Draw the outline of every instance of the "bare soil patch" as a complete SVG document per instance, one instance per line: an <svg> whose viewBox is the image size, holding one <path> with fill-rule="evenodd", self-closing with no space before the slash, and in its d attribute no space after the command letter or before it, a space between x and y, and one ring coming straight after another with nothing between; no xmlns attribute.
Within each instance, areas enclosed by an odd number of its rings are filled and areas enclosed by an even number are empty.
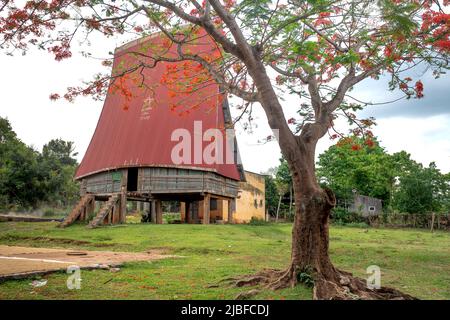
<svg viewBox="0 0 450 320"><path fill-rule="evenodd" d="M98 251L43 248L12 246L0 245L0 279L19 278L36 274L65 270L70 266L75 265L81 268L106 268L114 266L118 266L126 262L137 261L149 261L167 258L176 256L161 254L161 250L152 250L145 252L133 253L127 252Z"/></svg>

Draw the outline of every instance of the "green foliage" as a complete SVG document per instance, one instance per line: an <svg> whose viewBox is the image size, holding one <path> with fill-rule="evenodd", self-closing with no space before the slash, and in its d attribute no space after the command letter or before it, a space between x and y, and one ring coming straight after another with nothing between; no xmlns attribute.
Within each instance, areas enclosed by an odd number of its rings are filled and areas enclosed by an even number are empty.
<svg viewBox="0 0 450 320"><path fill-rule="evenodd" d="M307 287L312 288L314 285L314 280L312 274L312 269L310 268L307 269L299 272L297 276L298 281L303 284Z"/></svg>
<svg viewBox="0 0 450 320"><path fill-rule="evenodd" d="M269 175L265 175L265 206L269 214L273 215L273 217L276 213L278 200L278 194L276 185L273 177Z"/></svg>
<svg viewBox="0 0 450 320"><path fill-rule="evenodd" d="M407 213L446 212L450 209L450 185L449 174L443 175L433 162L429 167L425 167L411 159L410 155L404 151L390 155L383 149L375 139L373 145L367 146L361 138L350 137L343 139L319 156L317 175L321 184L330 187L335 193L340 202L351 201L353 197L352 190L356 190L359 194L373 197L383 200L384 207ZM342 223L359 222L344 210L337 207L334 213L335 222ZM363 146L354 150L355 145Z"/></svg>
<svg viewBox="0 0 450 320"><path fill-rule="evenodd" d="M365 219L359 214L355 212L350 212L344 208L340 207L337 207L333 209L331 216L332 222L335 224L342 225L346 225L358 223L365 223Z"/></svg>
<svg viewBox="0 0 450 320"><path fill-rule="evenodd" d="M17 138L8 120L0 117L0 209L9 210L35 208L42 202L60 206L65 206L77 199L79 187L73 179L77 164L75 159L71 158L73 154L73 143L64 141L60 139L52 140L44 146L42 154L27 146Z"/></svg>
<svg viewBox="0 0 450 320"><path fill-rule="evenodd" d="M417 24L412 17L412 13L418 8L418 4L407 1L395 2L391 0L380 0L379 4L383 17L389 24L391 28L393 34L399 34L410 35L417 26Z"/></svg>
<svg viewBox="0 0 450 320"><path fill-rule="evenodd" d="M254 217L252 217L248 224L250 225L257 226L261 226L270 225L270 222L268 222L262 219Z"/></svg>
<svg viewBox="0 0 450 320"><path fill-rule="evenodd" d="M391 190L395 175L393 163L389 154L388 155L375 139L373 146L365 145L363 139L352 137L350 141L344 140L346 143L341 142L336 145L331 147L319 156L317 175L320 182L329 187L334 191L338 199L350 201L353 197L352 190L357 190L359 194L378 198L383 200L386 205L390 203ZM353 150L352 148L355 143L362 145L361 149Z"/></svg>
<svg viewBox="0 0 450 320"><path fill-rule="evenodd" d="M42 186L42 180L38 173L39 171L39 163L37 160L37 153L33 149L28 147L16 137L7 119L0 118L0 140L0 188L1 192L0 203L0 208L20 207L21 208L36 204L38 200L43 197L41 186Z"/></svg>
<svg viewBox="0 0 450 320"><path fill-rule="evenodd" d="M77 164L77 161L73 157L77 156L77 153L74 152L74 146L73 142L67 141L60 139L53 139L46 144L43 148L42 155L45 159L51 159L55 162L59 162L62 165L66 165L73 166Z"/></svg>
<svg viewBox="0 0 450 320"><path fill-rule="evenodd" d="M274 180L277 192L277 196L276 200L277 204L277 208L278 210L278 205L281 196L280 210L279 215L283 215L285 219L286 218L292 219L293 217L289 215L294 211L289 212L290 205L289 200L287 204L284 199L287 198L290 200L290 194L292 186L292 179L289 167L287 161L283 157L280 159L280 163L275 172L275 180ZM292 202L294 196L292 193Z"/></svg>
<svg viewBox="0 0 450 320"><path fill-rule="evenodd" d="M421 214L429 212L445 212L449 209L448 207L450 191L450 187L448 175L442 175L434 163L430 163L429 167L425 167L411 160L407 161L410 158L405 158L405 154L395 155L404 161L399 172L398 183L395 187L394 196L394 208L400 212L413 213L417 213Z"/></svg>
<svg viewBox="0 0 450 320"><path fill-rule="evenodd" d="M280 164L277 168L275 175L277 184L285 186L290 186L292 183L292 179L291 175L287 161L283 158L280 159Z"/></svg>
<svg viewBox="0 0 450 320"><path fill-rule="evenodd" d="M165 222L169 224L176 223L181 221L181 217L180 213L175 213L167 212L163 214L163 218Z"/></svg>

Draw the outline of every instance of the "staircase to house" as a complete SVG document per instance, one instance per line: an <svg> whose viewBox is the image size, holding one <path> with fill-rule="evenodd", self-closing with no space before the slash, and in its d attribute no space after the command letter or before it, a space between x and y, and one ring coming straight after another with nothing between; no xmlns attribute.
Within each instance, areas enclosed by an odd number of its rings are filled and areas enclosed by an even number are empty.
<svg viewBox="0 0 450 320"><path fill-rule="evenodd" d="M93 220L89 223L88 228L95 228L102 224L104 220L112 210L115 204L118 202L119 198L119 194L113 194L108 200L100 209L98 213Z"/></svg>
<svg viewBox="0 0 450 320"><path fill-rule="evenodd" d="M86 211L86 207L90 204L91 201L94 201L94 196L88 194L83 196L67 217L61 222L59 226L63 228L64 228L72 224Z"/></svg>

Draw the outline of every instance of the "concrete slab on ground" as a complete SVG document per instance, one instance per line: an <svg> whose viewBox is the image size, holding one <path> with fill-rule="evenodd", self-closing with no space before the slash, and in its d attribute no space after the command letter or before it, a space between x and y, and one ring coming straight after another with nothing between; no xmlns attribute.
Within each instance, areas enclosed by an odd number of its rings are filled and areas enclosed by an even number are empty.
<svg viewBox="0 0 450 320"><path fill-rule="evenodd" d="M161 254L161 251L157 250L136 253L130 252L97 251L44 248L25 247L0 245L0 280L23 278L29 276L54 272L62 270L67 270L67 267L74 265L84 268L103 268L122 265L124 262L139 261L149 261L167 258L175 256Z"/></svg>

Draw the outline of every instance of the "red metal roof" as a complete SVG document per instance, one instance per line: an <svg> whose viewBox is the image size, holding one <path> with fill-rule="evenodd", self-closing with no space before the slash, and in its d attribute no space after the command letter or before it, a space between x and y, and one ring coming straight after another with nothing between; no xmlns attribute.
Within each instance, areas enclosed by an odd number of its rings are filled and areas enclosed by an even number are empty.
<svg viewBox="0 0 450 320"><path fill-rule="evenodd" d="M76 179L99 172L124 167L146 166L181 167L210 170L229 178L240 180L239 170L237 164L204 164L174 164L171 158L172 149L179 141L171 141L171 135L174 130L180 128L186 128L193 136L194 121L198 120L202 121L203 132L210 128L224 128L224 111L222 107L223 99L218 99L219 86L211 81L205 88L200 88L191 96L181 101L179 97L170 97L168 87L160 84L160 79L166 72L168 62L160 62L153 68L138 69L131 77L125 80L125 86L132 94L131 100L127 103L125 95L117 90L108 92L97 126L85 155L75 175ZM154 49L154 43L162 41L159 35L155 35L133 42L118 49L115 54L113 70L120 71L122 67L129 67L142 62L151 63L150 59L130 53L135 52L145 53ZM212 41L204 37L188 48L194 53L211 52L217 50ZM173 104L192 104L192 99L197 99L199 107L195 109L189 108L184 114L180 115L178 110L170 110ZM144 88L140 87L135 79L143 79ZM194 143L192 143L190 154L194 155ZM202 142L203 148L210 142ZM123 108L128 104L128 110ZM174 46L168 50L173 51Z"/></svg>

